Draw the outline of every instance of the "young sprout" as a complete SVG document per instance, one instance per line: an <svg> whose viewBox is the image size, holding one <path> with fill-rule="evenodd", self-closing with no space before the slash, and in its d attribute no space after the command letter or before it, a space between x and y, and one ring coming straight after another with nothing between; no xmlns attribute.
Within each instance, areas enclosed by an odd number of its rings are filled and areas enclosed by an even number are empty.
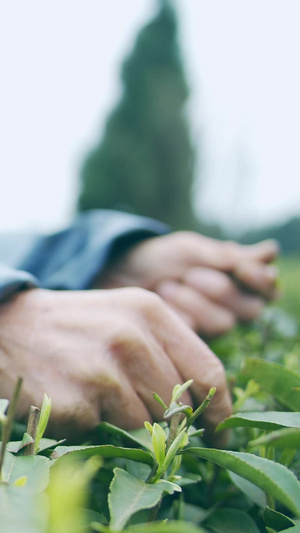
<svg viewBox="0 0 300 533"><path fill-rule="evenodd" d="M152 426L147 420L144 424L152 437L152 443L155 465L148 479L148 483L156 483L169 471L168 480L173 481L180 479L176 474L181 464L181 456L177 454L189 444L189 435L198 435L202 436L204 429L197 430L191 426L207 407L215 394L216 388L212 387L209 391L206 397L199 407L194 411L190 405L182 404L180 401L181 396L193 382L193 380L189 380L181 385L176 385L173 390L169 406L166 405L159 395L153 393L154 398L165 409L164 418L168 420L168 426L166 432L159 424L155 423Z"/></svg>

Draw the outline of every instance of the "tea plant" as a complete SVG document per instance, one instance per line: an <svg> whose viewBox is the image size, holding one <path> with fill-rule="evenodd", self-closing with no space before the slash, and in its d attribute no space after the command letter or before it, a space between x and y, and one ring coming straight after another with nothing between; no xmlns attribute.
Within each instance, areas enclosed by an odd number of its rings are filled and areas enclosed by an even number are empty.
<svg viewBox="0 0 300 533"><path fill-rule="evenodd" d="M214 399L213 385L202 405L195 408L181 403L181 395L190 386L191 381L175 386L168 406L157 394L153 394L164 410L164 422L151 424L146 421L143 429L128 432L104 422L97 427L94 440L87 445L72 446L43 437L52 403L46 396L41 411L31 408L28 424L18 440L12 440L13 421L21 383L17 384L11 403L0 399L0 422L2 430L2 444L0 454L0 530L9 533L66 533L92 532L113 533L124 530L133 533L300 533L300 370L299 323L287 313L289 302L287 298L283 309L269 308L260 321L250 327L240 326L231 334L213 342L212 347L225 363L234 402L234 414L218 425L216 436L228 431L229 438L226 450L205 446L205 432L201 425L201 413ZM293 294L294 307L300 299Z"/></svg>

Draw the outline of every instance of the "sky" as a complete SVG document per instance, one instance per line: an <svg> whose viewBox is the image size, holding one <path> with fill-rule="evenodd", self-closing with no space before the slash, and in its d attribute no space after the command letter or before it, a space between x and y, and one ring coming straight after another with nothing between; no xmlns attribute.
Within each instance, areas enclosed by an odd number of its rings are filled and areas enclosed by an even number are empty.
<svg viewBox="0 0 300 533"><path fill-rule="evenodd" d="M193 141L199 155L194 200L196 210L209 221L222 223L234 232L256 225L280 222L300 212L300 162L298 145L300 140L300 87L299 64L300 33L298 29L300 10L299 0L187 0L174 0L178 10L180 25L180 42L191 92L187 110L192 129ZM94 144L101 134L107 115L117 101L121 90L119 78L120 65L132 48L137 31L155 13L155 0L110 0L53 0L47 2L38 0L0 0L0 58L1 80L0 117L0 176L1 184L0 207L0 230L34 229L48 231L60 228L72 218L77 198L80 167L86 153Z"/></svg>

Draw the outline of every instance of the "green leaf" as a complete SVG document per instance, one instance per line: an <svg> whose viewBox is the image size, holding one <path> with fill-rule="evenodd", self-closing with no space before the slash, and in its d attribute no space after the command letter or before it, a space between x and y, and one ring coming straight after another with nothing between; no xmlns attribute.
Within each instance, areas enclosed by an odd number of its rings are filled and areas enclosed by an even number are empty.
<svg viewBox="0 0 300 533"><path fill-rule="evenodd" d="M154 399L165 409L167 409L167 406L160 396L156 393L154 391L153 395Z"/></svg>
<svg viewBox="0 0 300 533"><path fill-rule="evenodd" d="M144 422L144 426L146 429L150 434L152 437L153 430L153 426L150 422L146 421Z"/></svg>
<svg viewBox="0 0 300 533"><path fill-rule="evenodd" d="M283 529L283 530L279 532L282 533L300 533L300 524L299 526L291 527L290 527L287 529Z"/></svg>
<svg viewBox="0 0 300 533"><path fill-rule="evenodd" d="M101 466L102 461L100 457L92 457L85 461L76 460L71 456L67 456L61 461L57 463L51 473L51 478L47 493L49 500L48 525L47 533L82 533L88 529L86 527L88 518L88 513L86 513L86 506L88 502L89 494L89 488L91 481ZM94 514L92 520L96 519Z"/></svg>
<svg viewBox="0 0 300 533"><path fill-rule="evenodd" d="M115 475L110 486L110 493L108 499L111 520L110 524L110 528L115 531L121 531L132 515L141 510L151 508L158 504L164 491L172 494L175 491L174 484L162 480L158 483L152 484L148 484L141 480L137 479L127 472L119 468L114 468Z"/></svg>
<svg viewBox="0 0 300 533"><path fill-rule="evenodd" d="M41 492L46 488L49 482L49 461L46 457L38 456L18 456L14 455L9 452L6 452L3 467L3 473L5 481L12 485L17 479L25 476L27 477L26 488L27 491Z"/></svg>
<svg viewBox="0 0 300 533"><path fill-rule="evenodd" d="M152 444L147 432L139 429L128 432L113 425L107 422L102 422L97 425L96 429L102 443L104 444L107 443L107 437L110 445L112 442L112 437L117 437L121 442L125 446L130 446L137 445L140 447L144 447L152 451ZM103 439L106 441L103 443Z"/></svg>
<svg viewBox="0 0 300 533"><path fill-rule="evenodd" d="M56 460L67 454L71 454L75 458L87 458L96 455L109 458L120 457L143 463L153 467L153 456L148 452L143 450L127 448L117 447L110 445L101 445L99 446L58 446L51 455L51 459Z"/></svg>
<svg viewBox="0 0 300 533"><path fill-rule="evenodd" d="M54 439L43 438L40 440L39 451L38 453L45 452L43 451L50 449L48 450L54 449L64 443L65 443L66 439L63 439L59 441L57 441Z"/></svg>
<svg viewBox="0 0 300 533"><path fill-rule="evenodd" d="M187 430L185 427L176 437L169 448L166 455L164 465L164 469L167 469L171 463L176 454L180 449L182 446L187 444L188 442L187 438L188 440Z"/></svg>
<svg viewBox="0 0 300 533"><path fill-rule="evenodd" d="M159 466L163 465L165 459L166 435L164 431L159 424L155 423L154 423L153 427L152 436L152 443L155 456L157 462Z"/></svg>
<svg viewBox="0 0 300 533"><path fill-rule="evenodd" d="M226 509L228 510L223 509L214 512L205 522L205 527L206 525L215 533L259 533L259 529L257 527L255 523L249 515L244 512L238 510Z"/></svg>
<svg viewBox="0 0 300 533"><path fill-rule="evenodd" d="M9 403L10 402L6 399L0 399L0 421L4 419L5 421L6 416L5 414Z"/></svg>
<svg viewBox="0 0 300 533"><path fill-rule="evenodd" d="M0 528L1 532L10 533L43 533L47 531L48 513L49 508L47 499L44 493L37 493L27 490L27 483L24 487L20 487L12 485L0 485Z"/></svg>
<svg viewBox="0 0 300 533"><path fill-rule="evenodd" d="M156 523L155 522L135 525L130 527L126 532L129 533L191 533L206 533L203 529L193 524L187 522L177 521L169 521L165 523L160 522Z"/></svg>
<svg viewBox="0 0 300 533"><path fill-rule="evenodd" d="M274 429L278 429L283 427L300 428L300 412L294 412L266 411L268 412L251 412L237 413L226 419L217 426L217 431L234 427L254 427L267 430Z"/></svg>
<svg viewBox="0 0 300 533"><path fill-rule="evenodd" d="M23 436L23 437L22 441L12 441L8 443L6 449L10 452L16 453L26 446L33 443L34 442L32 437L25 432Z"/></svg>
<svg viewBox="0 0 300 533"><path fill-rule="evenodd" d="M195 484L201 481L203 477L197 474L189 473L182 477L180 478L182 479L177 480L177 484L181 487L193 484Z"/></svg>
<svg viewBox="0 0 300 533"><path fill-rule="evenodd" d="M250 448L257 447L265 445L273 446L277 448L292 448L296 449L300 447L300 429L287 428L277 431L271 432L258 438L254 440L249 442L248 445Z"/></svg>
<svg viewBox="0 0 300 533"><path fill-rule="evenodd" d="M245 453L203 448L190 448L182 453L191 453L208 460L237 474L258 486L268 494L277 499L294 513L300 517L300 483L294 474L284 466L273 461L250 454Z"/></svg>
<svg viewBox="0 0 300 533"><path fill-rule="evenodd" d="M265 509L267 505L267 501L266 496L263 490L262 490L254 484L242 477L233 472L228 471L228 474L231 480L246 496L260 507Z"/></svg>
<svg viewBox="0 0 300 533"><path fill-rule="evenodd" d="M275 530L276 531L282 531L282 529L287 528L294 527L295 525L293 521L288 517L274 510L267 507L263 514L263 518L266 526Z"/></svg>
<svg viewBox="0 0 300 533"><path fill-rule="evenodd" d="M176 385L173 390L170 404L171 404L178 401L183 393L184 392L192 385L193 381L193 379L191 379L180 385Z"/></svg>
<svg viewBox="0 0 300 533"><path fill-rule="evenodd" d="M190 415L192 415L193 411L192 407L188 405L180 405L176 403L172 403L170 407L166 410L164 414L164 418L169 418L179 413L184 413Z"/></svg>
<svg viewBox="0 0 300 533"><path fill-rule="evenodd" d="M157 522L144 523L130 526L129 528L126 528L126 533L192 533L207 533L206 531L199 527L193 524L187 522L179 521L163 521ZM101 524L93 523L92 526L95 531L102 533L113 533L113 530Z"/></svg>
<svg viewBox="0 0 300 533"><path fill-rule="evenodd" d="M163 485L164 489L167 493L172 494L175 492L181 492L182 490L180 486L176 483L173 482L169 480L160 479L154 484L159 485Z"/></svg>
<svg viewBox="0 0 300 533"><path fill-rule="evenodd" d="M49 420L51 409L51 400L45 393L39 419L35 441L34 448L34 454L38 453L39 449L39 445L42 438L46 429Z"/></svg>
<svg viewBox="0 0 300 533"><path fill-rule="evenodd" d="M257 382L263 390L271 394L283 405L294 411L300 411L300 393L292 388L296 387L300 387L300 375L294 371L290 370L283 366L276 363L254 358L247 358L243 367L243 373Z"/></svg>

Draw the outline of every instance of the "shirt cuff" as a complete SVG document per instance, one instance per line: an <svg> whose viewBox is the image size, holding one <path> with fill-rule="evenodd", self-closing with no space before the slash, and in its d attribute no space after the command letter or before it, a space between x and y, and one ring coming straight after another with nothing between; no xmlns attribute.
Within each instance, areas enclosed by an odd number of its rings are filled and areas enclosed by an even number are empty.
<svg viewBox="0 0 300 533"><path fill-rule="evenodd" d="M13 293L18 291L35 287L39 286L38 280L34 276L27 272L20 270L15 270L6 266L7 265L0 264L0 301L2 301L8 297Z"/></svg>

